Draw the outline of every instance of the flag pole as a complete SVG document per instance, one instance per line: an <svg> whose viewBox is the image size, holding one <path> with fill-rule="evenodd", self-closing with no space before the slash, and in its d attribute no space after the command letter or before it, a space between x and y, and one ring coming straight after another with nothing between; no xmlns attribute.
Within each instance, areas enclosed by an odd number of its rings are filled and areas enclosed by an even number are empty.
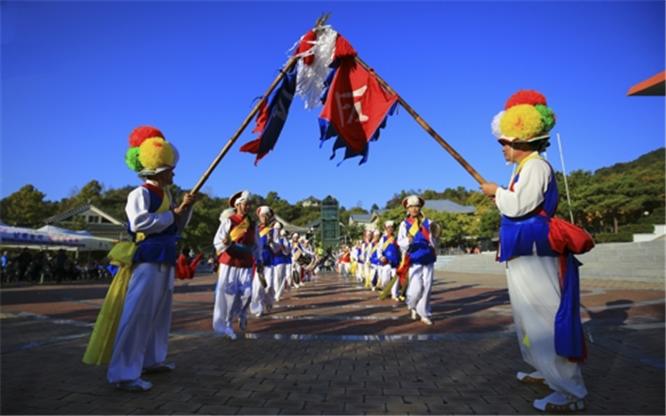
<svg viewBox="0 0 666 416"><path fill-rule="evenodd" d="M375 75L380 84L390 92L398 97L398 101L401 105L430 136L434 138L479 184L487 182L462 156L438 134L398 93L371 68L363 61L360 57L356 56L356 61L364 68Z"/></svg>
<svg viewBox="0 0 666 416"><path fill-rule="evenodd" d="M234 134L226 143L190 192L193 195L199 192L199 191L217 166L233 145L245 129L250 122L258 112L262 105L268 98L278 84L292 68L299 58L295 56L290 57L290 58L270 85L262 97L255 105Z"/></svg>

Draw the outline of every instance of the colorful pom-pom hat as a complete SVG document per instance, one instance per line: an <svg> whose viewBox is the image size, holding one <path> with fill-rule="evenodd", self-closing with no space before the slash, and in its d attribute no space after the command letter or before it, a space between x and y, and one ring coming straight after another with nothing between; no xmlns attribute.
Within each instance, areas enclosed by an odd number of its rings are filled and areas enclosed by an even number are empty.
<svg viewBox="0 0 666 416"><path fill-rule="evenodd" d="M505 140L511 142L520 142L527 143L542 140L548 140L550 136L549 132L555 124L556 120L555 114L547 105L545 96L538 92L533 90L520 90L514 94L507 100L504 110L498 113L493 119L491 126L493 134L500 140Z"/></svg>
<svg viewBox="0 0 666 416"><path fill-rule="evenodd" d="M165 140L164 136L160 130L151 126L139 126L130 133L129 140L130 147L127 151L125 157L125 161L128 167L143 177L154 175L169 169L173 169L177 164L179 156L175 146Z"/></svg>

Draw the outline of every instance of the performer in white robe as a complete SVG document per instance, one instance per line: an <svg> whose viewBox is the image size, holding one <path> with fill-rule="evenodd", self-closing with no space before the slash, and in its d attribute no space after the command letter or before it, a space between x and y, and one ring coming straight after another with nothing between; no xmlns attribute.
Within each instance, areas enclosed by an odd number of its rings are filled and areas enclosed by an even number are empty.
<svg viewBox="0 0 666 416"><path fill-rule="evenodd" d="M429 219L424 217L420 210L426 202L420 196L412 195L403 200L402 205L408 212L407 218L401 222L398 234L398 243L409 264L407 295L406 303L413 319L420 317L421 321L427 325L432 325L431 316L430 298L434 275L434 265L436 258L435 243L430 229L431 223Z"/></svg>
<svg viewBox="0 0 666 416"><path fill-rule="evenodd" d="M130 391L147 391L152 387L152 383L141 378L142 373L169 371L175 369L175 363L165 362L168 349L168 338L171 321L171 309L177 253L176 243L191 215L191 208L195 198L190 194L186 194L181 204L176 207L166 186L172 185L178 153L158 129L148 126L142 126L133 130L130 136L131 148L126 159L129 166L145 180L144 184L130 192L125 209L128 220L129 231L136 243L136 250L132 260L133 267L107 373L107 380L120 389Z"/></svg>
<svg viewBox="0 0 666 416"><path fill-rule="evenodd" d="M272 209L267 206L262 206L257 209L256 213L259 220L258 231L259 239L262 249L261 253L263 266L263 275L256 271L252 287L252 298L250 306L251 313L258 317L265 313L269 313L272 309L275 298L275 285L277 281L276 277L275 256L279 249L279 235L274 228L274 214Z"/></svg>
<svg viewBox="0 0 666 416"><path fill-rule="evenodd" d="M506 262L508 287L518 339L523 359L537 370L530 373L518 372L517 380L528 383L545 382L554 392L532 404L539 410L550 412L564 412L584 410L584 398L587 394L579 363L557 355L555 347L555 323L561 297L558 259L548 244L548 218L554 215L558 200L558 193L553 168L538 155L548 147L549 131L554 123L554 115L546 105L545 97L535 91L521 91L510 98L507 104L508 109L500 113L493 122L494 133L498 137L506 162L516 165L507 189L501 188L493 183L481 184L482 192L493 198L501 214L499 261ZM524 126L537 126L531 130Z"/></svg>
<svg viewBox="0 0 666 416"><path fill-rule="evenodd" d="M282 229L282 225L276 221L274 226L276 242L274 247L276 251L274 255L274 281L273 286L275 289L275 301L279 302L282 296L286 285L287 280L288 266L290 262L290 249L285 230Z"/></svg>
<svg viewBox="0 0 666 416"><path fill-rule="evenodd" d="M215 298L213 318L213 330L233 339L237 337L232 327L232 322L235 317L239 317L239 327L241 331L245 331L247 326L247 310L251 299L253 275L253 267L262 272L263 266L261 259L261 246L255 224L248 215L251 208L248 191L243 191L237 193L230 198L229 205L235 208L235 213L221 222L213 241L218 257L219 267Z"/></svg>
<svg viewBox="0 0 666 416"><path fill-rule="evenodd" d="M396 269L401 259L401 253L395 237L395 223L392 221L386 221L384 225L385 231L379 242L380 250L379 248L380 255L379 260L380 264L378 274L379 272L379 287L383 289L391 280L395 275ZM392 297L397 300L397 290L398 282L396 281L392 289Z"/></svg>

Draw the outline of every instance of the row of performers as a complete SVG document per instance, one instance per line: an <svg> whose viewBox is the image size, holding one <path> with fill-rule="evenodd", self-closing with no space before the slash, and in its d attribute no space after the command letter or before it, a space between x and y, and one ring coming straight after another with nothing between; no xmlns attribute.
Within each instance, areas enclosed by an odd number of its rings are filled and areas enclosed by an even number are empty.
<svg viewBox="0 0 666 416"><path fill-rule="evenodd" d="M380 290L380 299L386 298L390 295L393 300L405 301L413 319L419 319L426 325L432 325L430 299L434 274L434 264L436 260L436 245L438 226L423 215L422 211L425 201L420 197L414 195L404 198L402 203L407 212L406 218L400 223L396 238L394 221L385 221L384 232L366 230L363 240L358 241L353 247L343 246L337 260L336 266L339 273L348 278L355 278L358 283L373 291Z"/></svg>
<svg viewBox="0 0 666 416"><path fill-rule="evenodd" d="M231 197L229 203L231 207L222 212L220 219L220 225L214 237L214 244L219 264L212 329L233 339L237 337L233 329L233 323L237 318L240 331L246 331L248 311L257 317L270 312L275 302L279 302L285 289L298 288L311 281L318 271L316 254L307 238L294 232L289 239L286 231L275 218L273 210L267 206L261 206L256 209L257 225L249 215L250 209L249 192L243 191Z"/></svg>

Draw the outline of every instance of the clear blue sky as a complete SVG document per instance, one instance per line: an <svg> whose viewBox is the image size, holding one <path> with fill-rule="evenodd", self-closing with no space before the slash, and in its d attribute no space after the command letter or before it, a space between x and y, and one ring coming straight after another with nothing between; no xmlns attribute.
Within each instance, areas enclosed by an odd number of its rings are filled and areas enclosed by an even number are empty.
<svg viewBox="0 0 666 416"><path fill-rule="evenodd" d="M491 133L490 122L509 96L520 88L536 89L545 94L559 121L554 130L562 135L567 169L594 169L629 160L664 145L664 97L626 97L628 87L664 70L664 1L593 2L141 2L2 2L2 101L1 198L31 183L53 200L59 200L94 178L111 188L140 183L123 162L129 131L138 124L155 124L182 154L175 181L184 188L192 187L286 61L287 51L324 10L333 13L329 23L347 38L367 62L486 178L504 184L511 174ZM358 167L358 159L347 160L339 167L328 159L332 142L319 149L317 111L306 111L300 98L296 98L276 149L254 167L252 155L237 151L241 144L253 138L249 127L203 188L220 197L244 188L263 195L272 190L293 203L310 195L321 198L331 193L346 207L382 205L401 189L477 188L475 181L402 110L390 120L379 141L371 144L369 162ZM559 171L559 154L555 143L548 154Z"/></svg>

